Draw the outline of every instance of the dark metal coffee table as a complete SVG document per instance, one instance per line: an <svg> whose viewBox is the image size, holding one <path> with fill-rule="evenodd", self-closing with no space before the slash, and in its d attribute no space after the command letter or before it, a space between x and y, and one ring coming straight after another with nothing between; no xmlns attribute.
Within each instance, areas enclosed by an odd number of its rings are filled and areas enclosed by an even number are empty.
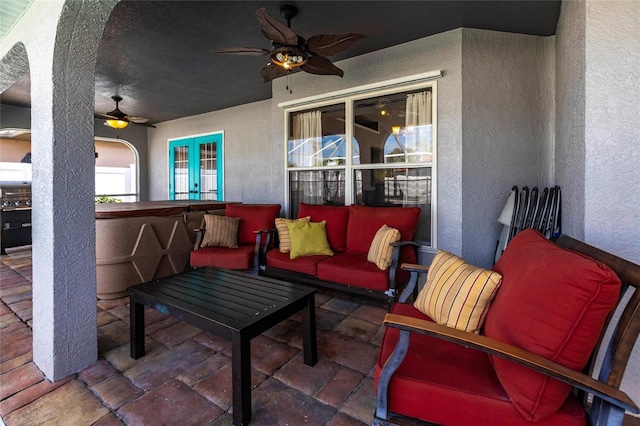
<svg viewBox="0 0 640 426"><path fill-rule="evenodd" d="M130 319L131 357L137 359L145 355L144 316L144 305L232 341L233 425L247 425L251 420L251 385L250 340L297 312L302 311L304 359L305 364L312 366L317 362L314 289L295 284L230 270L210 267L205 267L151 282L130 287Z"/></svg>

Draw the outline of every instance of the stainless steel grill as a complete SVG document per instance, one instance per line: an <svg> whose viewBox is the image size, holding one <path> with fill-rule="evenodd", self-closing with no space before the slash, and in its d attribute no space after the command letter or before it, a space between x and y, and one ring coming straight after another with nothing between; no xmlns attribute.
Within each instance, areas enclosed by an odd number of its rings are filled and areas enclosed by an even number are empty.
<svg viewBox="0 0 640 426"><path fill-rule="evenodd" d="M12 182L2 181L0 185L0 254L6 254L5 248L29 245L31 244L31 182Z"/></svg>

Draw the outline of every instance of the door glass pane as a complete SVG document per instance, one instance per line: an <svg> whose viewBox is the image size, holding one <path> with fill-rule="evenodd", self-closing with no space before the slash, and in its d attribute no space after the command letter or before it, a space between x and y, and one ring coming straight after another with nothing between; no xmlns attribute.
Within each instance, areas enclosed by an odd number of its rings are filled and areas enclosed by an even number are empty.
<svg viewBox="0 0 640 426"><path fill-rule="evenodd" d="M199 167L200 171L200 200L217 200L217 158L216 143L214 142L200 144L200 163Z"/></svg>
<svg viewBox="0 0 640 426"><path fill-rule="evenodd" d="M325 107L314 110L298 112L290 114L288 149L288 167L313 167L345 165L346 161L345 116L344 103Z"/></svg>
<svg viewBox="0 0 640 426"><path fill-rule="evenodd" d="M420 168L393 168L359 169L354 171L355 192L356 204L374 206L389 206L412 207L417 206L421 208L421 214L415 239L427 242L431 240L431 167L422 167Z"/></svg>
<svg viewBox="0 0 640 426"><path fill-rule="evenodd" d="M174 162L173 166L174 172L174 192L176 200L182 200L189 199L189 169L188 146L180 146L174 148Z"/></svg>

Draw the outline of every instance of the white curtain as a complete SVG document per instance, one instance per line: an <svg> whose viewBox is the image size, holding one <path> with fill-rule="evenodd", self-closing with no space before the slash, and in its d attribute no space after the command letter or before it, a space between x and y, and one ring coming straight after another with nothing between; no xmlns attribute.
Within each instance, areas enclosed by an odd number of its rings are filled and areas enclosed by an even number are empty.
<svg viewBox="0 0 640 426"><path fill-rule="evenodd" d="M322 120L320 111L313 111L311 112L296 114L293 119L293 146L290 152L290 159L297 167L322 166Z"/></svg>
<svg viewBox="0 0 640 426"><path fill-rule="evenodd" d="M406 108L406 114L405 123L406 127L427 125L428 124L432 124L432 106L431 91L425 91L423 92L415 93L407 95Z"/></svg>
<svg viewBox="0 0 640 426"><path fill-rule="evenodd" d="M411 162L416 162L431 161L432 153L432 95L430 91L425 91L407 95L406 105L405 126L405 139L406 161Z"/></svg>
<svg viewBox="0 0 640 426"><path fill-rule="evenodd" d="M314 111L305 113L296 114L293 118L293 142L289 152L289 163L298 167L323 166L322 143L322 120L320 111ZM323 171L293 171L291 177L292 195L291 203L297 206L301 201L312 204L324 204L323 179Z"/></svg>

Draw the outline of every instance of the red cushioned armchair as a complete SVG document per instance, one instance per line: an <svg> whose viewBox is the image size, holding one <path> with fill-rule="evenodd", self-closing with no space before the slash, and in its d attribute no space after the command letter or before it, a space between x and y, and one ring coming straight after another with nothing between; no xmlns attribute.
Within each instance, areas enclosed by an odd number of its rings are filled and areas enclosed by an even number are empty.
<svg viewBox="0 0 640 426"><path fill-rule="evenodd" d="M273 228L275 219L280 214L281 204L227 204L224 216L240 219L237 237L237 247L232 248L226 247L200 247L205 230L199 229L194 251L190 254L190 265L193 267L214 266L228 269L257 270L259 260L261 239L259 237L264 230Z"/></svg>
<svg viewBox="0 0 640 426"><path fill-rule="evenodd" d="M386 328L376 369L377 404L374 425L386 425L395 415L408 416L432 423L452 425L586 425L621 425L625 410L639 414L638 406L620 389L623 374L640 330L640 266L607 253L566 236L560 236L556 243L547 240L534 230L526 230L514 238L494 268L502 277L502 283L489 307L482 333L476 334L438 324L407 302L420 275L427 269L418 265L404 265L413 274L409 285L384 321ZM611 342L603 342L603 332L610 324L612 311L620 300L618 296L631 288L635 290L616 325ZM599 347L608 348L597 380L591 377ZM590 405L587 395L594 396Z"/></svg>

